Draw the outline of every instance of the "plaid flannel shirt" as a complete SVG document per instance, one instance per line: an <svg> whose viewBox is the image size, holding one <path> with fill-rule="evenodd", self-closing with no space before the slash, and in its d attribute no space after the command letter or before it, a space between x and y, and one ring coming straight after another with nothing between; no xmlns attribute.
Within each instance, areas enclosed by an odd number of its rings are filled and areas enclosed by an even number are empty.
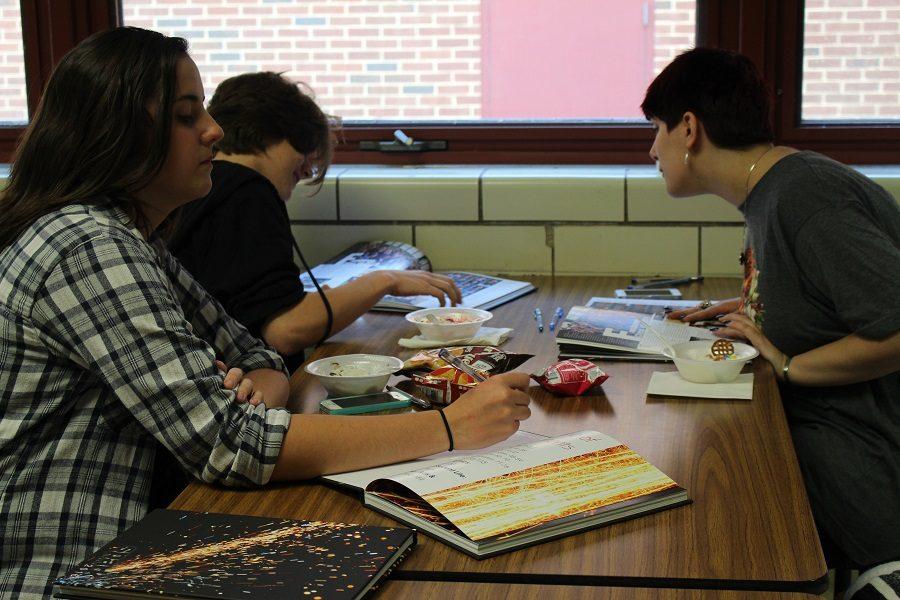
<svg viewBox="0 0 900 600"><path fill-rule="evenodd" d="M41 218L0 254L0 553L0 597L46 597L53 580L147 513L148 495L157 444L165 446L194 477L235 487L265 483L270 477L291 417L287 411L236 403L234 392L222 388L223 379L213 364L216 358L247 371L259 368L284 369L282 360L229 316L158 242L146 243L121 210L112 206L72 205Z"/></svg>

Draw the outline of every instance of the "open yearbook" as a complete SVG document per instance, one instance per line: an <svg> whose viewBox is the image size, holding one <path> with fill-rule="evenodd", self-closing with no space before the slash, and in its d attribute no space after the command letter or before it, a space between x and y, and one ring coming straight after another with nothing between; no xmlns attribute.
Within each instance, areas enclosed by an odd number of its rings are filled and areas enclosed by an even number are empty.
<svg viewBox="0 0 900 600"><path fill-rule="evenodd" d="M328 261L313 268L312 272L319 283L336 287L371 271L380 270L432 270L431 262L420 250L403 242L382 241L358 242ZM452 278L462 292L462 306L474 308L489 309L529 293L535 289L531 283L474 273L454 271L444 273ZM374 306L373 310L400 312L409 312L423 308L431 308L439 306L437 300L430 296L398 297L387 295ZM300 278L307 292L316 291L309 274L303 273Z"/></svg>
<svg viewBox="0 0 900 600"><path fill-rule="evenodd" d="M413 527L475 558L486 557L689 502L687 492L663 473L621 442L596 431L583 431L504 448L484 454L471 454L375 479L366 485L363 499L365 505Z"/></svg>
<svg viewBox="0 0 900 600"><path fill-rule="evenodd" d="M560 358L590 358L608 360L636 360L665 361L670 360L662 354L663 347L656 335L646 331L647 326L643 321L649 322L655 332L672 344L701 339L717 339L709 329L665 319L666 310L690 307L699 303L695 300L667 300L593 297L586 306L574 306L557 328L556 339L560 352Z"/></svg>
<svg viewBox="0 0 900 600"><path fill-rule="evenodd" d="M55 582L53 597L77 599L185 599L250 599L283 600L314 597L352 599L362 598L380 582L416 545L416 532L403 527L391 528L334 523L168 510L156 510Z"/></svg>

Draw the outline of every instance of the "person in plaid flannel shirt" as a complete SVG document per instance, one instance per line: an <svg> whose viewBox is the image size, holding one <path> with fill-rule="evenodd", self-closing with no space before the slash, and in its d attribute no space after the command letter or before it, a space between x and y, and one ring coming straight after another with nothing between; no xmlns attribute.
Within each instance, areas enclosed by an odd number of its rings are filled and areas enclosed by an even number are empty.
<svg viewBox="0 0 900 600"><path fill-rule="evenodd" d="M284 409L289 387L281 358L225 313L167 251L159 227L178 207L209 192L212 148L223 132L204 108L203 85L184 40L136 28L118 28L89 37L63 58L50 79L40 105L18 147L7 188L0 200L0 537L0 597L35 598L49 596L53 580L145 515L156 454L163 447L197 480L231 486L249 486L375 466L436 453L454 444L460 449L485 447L508 437L529 414L526 373L499 374L446 409L447 428L437 411L375 417L293 415Z"/></svg>

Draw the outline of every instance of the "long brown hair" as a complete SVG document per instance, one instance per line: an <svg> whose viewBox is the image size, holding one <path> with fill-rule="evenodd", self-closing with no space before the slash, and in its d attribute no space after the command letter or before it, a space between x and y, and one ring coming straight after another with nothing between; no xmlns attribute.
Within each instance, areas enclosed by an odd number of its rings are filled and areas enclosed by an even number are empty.
<svg viewBox="0 0 900 600"><path fill-rule="evenodd" d="M134 199L134 193L146 186L161 169L168 151L178 60L188 55L186 40L139 28L121 27L92 35L66 54L53 72L33 119L23 135L15 153L7 188L0 199L0 249L5 248L40 217L64 206L81 203L115 202L128 213L135 225L143 225L144 219Z"/></svg>

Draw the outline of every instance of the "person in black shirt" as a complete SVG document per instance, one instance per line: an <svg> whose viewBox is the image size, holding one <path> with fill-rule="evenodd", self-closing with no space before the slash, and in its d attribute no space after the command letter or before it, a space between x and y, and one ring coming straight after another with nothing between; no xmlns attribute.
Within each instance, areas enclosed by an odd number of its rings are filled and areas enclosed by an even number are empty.
<svg viewBox="0 0 900 600"><path fill-rule="evenodd" d="M433 295L443 305L448 298L452 305L462 300L460 292L449 276L419 271L376 271L336 288L324 290L334 313L331 331L325 332L328 320L324 304L318 294L305 295L293 257L292 235L285 205L297 183L321 184L331 160L334 136L330 120L306 93L277 73L265 72L240 75L221 82L209 104L208 110L224 130L226 135L217 143L212 175L213 188L209 195L184 207L168 246L200 283L225 306L226 311L281 354L292 372L302 363L304 349L347 326L385 295Z"/></svg>

